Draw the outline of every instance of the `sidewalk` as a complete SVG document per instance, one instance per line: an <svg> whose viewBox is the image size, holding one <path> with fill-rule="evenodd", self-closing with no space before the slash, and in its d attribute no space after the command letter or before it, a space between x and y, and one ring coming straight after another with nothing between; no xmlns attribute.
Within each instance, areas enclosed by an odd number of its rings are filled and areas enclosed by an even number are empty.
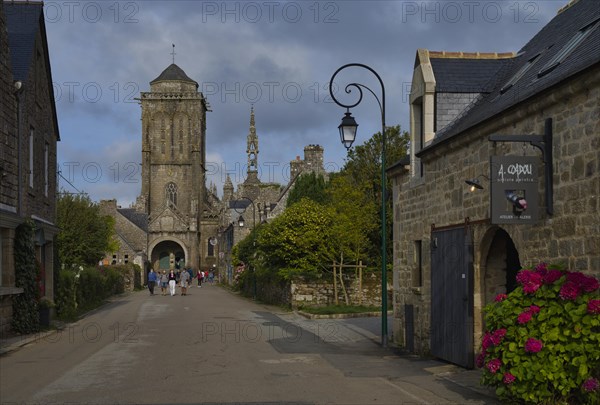
<svg viewBox="0 0 600 405"><path fill-rule="evenodd" d="M494 404L502 404L497 398L493 389L480 384L482 371L478 369L469 370L437 359L422 357L405 352L399 348L390 346L386 349L381 347L380 324L380 317L333 316L328 318L322 316L317 318L308 316L303 313L297 312L284 315L277 315L308 331L333 329L336 333L325 333L320 336L325 342L353 348L355 354L360 357L361 351L372 353L377 350L387 351L389 355L383 354L383 358L389 361L377 364L371 362L371 366L379 367L378 372L396 386L415 399L415 403L446 403L461 404L465 403Z"/></svg>
<svg viewBox="0 0 600 405"><path fill-rule="evenodd" d="M34 343L42 339L49 337L56 332L61 329L57 327L57 329L48 330L39 332L34 334L24 335L10 336L2 337L0 340L0 356L7 354L16 350L26 345Z"/></svg>

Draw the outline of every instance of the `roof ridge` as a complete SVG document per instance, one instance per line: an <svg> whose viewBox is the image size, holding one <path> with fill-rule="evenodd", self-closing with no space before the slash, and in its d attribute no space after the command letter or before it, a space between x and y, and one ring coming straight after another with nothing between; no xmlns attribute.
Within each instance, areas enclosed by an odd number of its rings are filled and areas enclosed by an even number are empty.
<svg viewBox="0 0 600 405"><path fill-rule="evenodd" d="M518 54L515 52L474 52L452 51L436 51L428 50L429 56L430 58L465 59L507 59L515 57Z"/></svg>
<svg viewBox="0 0 600 405"><path fill-rule="evenodd" d="M570 0L567 4L562 7L557 11L557 15L560 14L571 7L578 2L580 1L578 0Z"/></svg>

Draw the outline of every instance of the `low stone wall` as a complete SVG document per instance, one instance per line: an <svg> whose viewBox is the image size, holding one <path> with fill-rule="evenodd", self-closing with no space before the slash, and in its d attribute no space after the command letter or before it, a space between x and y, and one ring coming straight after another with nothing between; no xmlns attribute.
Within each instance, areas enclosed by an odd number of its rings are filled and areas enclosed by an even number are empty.
<svg viewBox="0 0 600 405"><path fill-rule="evenodd" d="M331 305L336 304L333 277L331 276L318 280L309 280L297 279L292 282L290 287L291 291L291 306L294 310L300 307L314 307ZM381 275L378 273L365 273L362 278L362 286L357 276L353 274L344 275L344 284L350 305L381 306ZM345 304L345 297L343 289L338 278L338 304ZM392 303L391 298L392 288L388 278L388 303Z"/></svg>
<svg viewBox="0 0 600 405"><path fill-rule="evenodd" d="M296 309L303 307L318 307L336 304L333 279L332 274L317 280L309 280L300 278L287 282L267 282L258 279L255 287L253 279L248 279L241 287L241 294L251 298L255 296L259 301L269 304L286 306ZM374 272L363 273L362 283L359 283L358 277L354 274L344 275L344 284L350 305L359 305L381 307L381 274ZM392 305L392 293L391 274L388 273L388 307ZM338 304L346 303L343 289L338 279Z"/></svg>

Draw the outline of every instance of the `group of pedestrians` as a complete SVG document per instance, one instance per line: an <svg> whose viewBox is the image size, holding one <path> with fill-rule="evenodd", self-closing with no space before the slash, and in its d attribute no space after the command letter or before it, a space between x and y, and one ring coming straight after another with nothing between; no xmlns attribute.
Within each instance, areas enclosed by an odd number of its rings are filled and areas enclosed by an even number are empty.
<svg viewBox="0 0 600 405"><path fill-rule="evenodd" d="M154 295L154 290L155 286L159 285L161 289L161 295L167 295L167 289L171 296L176 295L176 288L178 284L181 288L181 295L183 296L187 295L187 289L191 286L193 278L197 278L198 282L198 287L201 287L206 278L212 284L214 280L214 273L212 272L198 271L195 277L191 268L176 272L171 268L168 274L166 270L159 271L157 274L152 268L148 274L148 288L150 292L150 295Z"/></svg>

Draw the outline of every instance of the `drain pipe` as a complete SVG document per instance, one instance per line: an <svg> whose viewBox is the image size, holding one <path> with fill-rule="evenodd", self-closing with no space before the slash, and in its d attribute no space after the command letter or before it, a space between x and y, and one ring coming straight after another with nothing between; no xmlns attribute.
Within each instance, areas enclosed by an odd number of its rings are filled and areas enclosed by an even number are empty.
<svg viewBox="0 0 600 405"><path fill-rule="evenodd" d="M17 214L22 217L22 202L23 198L22 175L22 150L21 127L21 97L20 97L24 90L24 86L22 81L15 81L14 84L15 91L14 92L16 98L17 104L17 121L16 125L17 139L17 165L18 187L18 199Z"/></svg>

